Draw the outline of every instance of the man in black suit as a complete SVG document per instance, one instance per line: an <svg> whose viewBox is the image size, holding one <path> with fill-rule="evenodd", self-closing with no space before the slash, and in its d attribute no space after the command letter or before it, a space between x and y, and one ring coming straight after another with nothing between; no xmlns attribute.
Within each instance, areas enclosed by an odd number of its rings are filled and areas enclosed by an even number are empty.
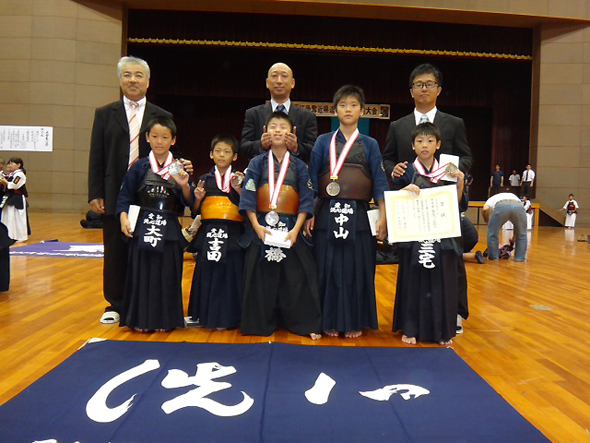
<svg viewBox="0 0 590 443"><path fill-rule="evenodd" d="M441 133L441 146L439 153L449 154L459 156L460 161L459 168L464 172L470 170L473 164L473 158L467 140L465 127L463 119L438 111L436 107L436 101L442 90L442 74L435 66L428 64L422 64L415 68L410 75L410 93L415 103L415 109L413 113L399 119L390 124L383 156L384 166L388 177L399 176L403 175L407 162L414 161L416 154L413 150L411 134L415 127L426 119L436 125Z"/></svg>
<svg viewBox="0 0 590 443"><path fill-rule="evenodd" d="M412 71L409 80L410 94L414 100L415 106L414 112L391 123L387 136L385 148L382 156L386 174L391 178L400 176L404 174L408 162L413 162L417 156L412 147L412 132L417 125L426 121L434 123L441 132L441 146L438 152L459 156L459 168L464 172L470 171L473 164L473 158L467 141L465 125L462 119L449 114L438 111L436 107L436 101L442 90L442 74L439 69L430 64L421 64ZM457 332L462 334L461 318L466 319L468 315L467 287L466 274L464 263L461 259L458 263L459 281L459 302ZM467 210L467 198L463 198L459 205L461 212ZM390 261L395 262L395 258L389 257Z"/></svg>
<svg viewBox="0 0 590 443"><path fill-rule="evenodd" d="M118 323L121 305L123 300L127 263L127 244L123 239L120 224L115 211L118 194L125 174L135 159L147 156L151 150L144 134L146 126L153 117L162 116L172 118L172 114L148 102L145 97L149 85L150 71L148 64L144 60L133 57L122 57L117 66L123 98L100 108L96 109L92 131L89 160L88 197L91 209L98 214L103 214L103 237L104 247L103 290L108 305L101 319L102 323ZM139 131L138 141L133 144L130 138L130 120L134 113Z"/></svg>
<svg viewBox="0 0 590 443"><path fill-rule="evenodd" d="M270 148L271 140L270 134L266 131L265 122L267 118L272 112L281 111L287 113L294 123L293 130L286 140L289 151L304 161L308 161L317 136L317 123L315 114L291 103L290 94L295 85L295 81L291 68L283 63L275 63L269 70L266 85L271 95L270 103L256 106L246 111L239 149L240 155L251 158Z"/></svg>

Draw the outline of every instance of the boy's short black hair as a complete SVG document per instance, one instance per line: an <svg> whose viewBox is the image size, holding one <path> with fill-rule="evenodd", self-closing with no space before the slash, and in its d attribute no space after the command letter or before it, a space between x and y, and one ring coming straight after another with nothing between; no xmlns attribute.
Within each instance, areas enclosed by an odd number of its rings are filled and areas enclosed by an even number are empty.
<svg viewBox="0 0 590 443"><path fill-rule="evenodd" d="M431 64L427 63L417 66L411 73L409 79L409 86L411 90L413 87L414 79L419 76L427 74L432 74L435 78L436 82L439 87L442 87L443 78L442 73L438 68Z"/></svg>
<svg viewBox="0 0 590 443"><path fill-rule="evenodd" d="M421 136L429 136L434 135L437 141L440 141L441 137L440 131L436 125L427 121L416 126L412 133L412 144L414 144L416 137Z"/></svg>
<svg viewBox="0 0 590 443"><path fill-rule="evenodd" d="M358 100L361 105L361 109L365 109L365 97L363 89L357 86L353 85L344 85L335 92L333 99L333 104L335 113L339 102L347 97L354 97Z"/></svg>
<svg viewBox="0 0 590 443"><path fill-rule="evenodd" d="M223 134L218 134L212 139L211 146L211 152L213 151L216 145L220 143L224 143L228 145L232 149L233 154L237 154L238 150L238 144L237 140L234 136L230 134L226 134L222 133Z"/></svg>
<svg viewBox="0 0 590 443"><path fill-rule="evenodd" d="M272 113L271 113L266 120L265 124L268 131L268 127L271 120L274 119L284 120L288 122L290 126L290 130L292 131L294 124L292 120L289 116L289 115L284 112L280 111L276 111Z"/></svg>
<svg viewBox="0 0 590 443"><path fill-rule="evenodd" d="M149 133L154 126L159 125L169 129L173 138L176 138L177 129L175 124L173 120L168 117L159 116L152 119L148 124L146 129L146 133L150 134Z"/></svg>

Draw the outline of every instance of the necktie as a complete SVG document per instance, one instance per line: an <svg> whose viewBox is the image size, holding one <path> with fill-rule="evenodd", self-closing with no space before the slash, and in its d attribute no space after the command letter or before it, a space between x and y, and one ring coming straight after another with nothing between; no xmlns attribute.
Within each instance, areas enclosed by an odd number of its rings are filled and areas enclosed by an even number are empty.
<svg viewBox="0 0 590 443"><path fill-rule="evenodd" d="M429 122L428 116L425 114L423 114L420 119L419 124L420 124L424 123Z"/></svg>
<svg viewBox="0 0 590 443"><path fill-rule="evenodd" d="M276 107L275 112L282 112L287 113L285 106L282 104L280 104Z"/></svg>
<svg viewBox="0 0 590 443"><path fill-rule="evenodd" d="M130 144L130 148L128 168L132 166L138 158L139 154L139 140L140 126L138 117L136 111L138 104L133 102L131 103L132 111L129 121Z"/></svg>

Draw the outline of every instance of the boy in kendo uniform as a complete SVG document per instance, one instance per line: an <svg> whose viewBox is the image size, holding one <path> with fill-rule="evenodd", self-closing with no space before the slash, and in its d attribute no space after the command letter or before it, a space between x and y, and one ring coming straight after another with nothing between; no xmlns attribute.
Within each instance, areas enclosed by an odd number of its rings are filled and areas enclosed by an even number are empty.
<svg viewBox="0 0 590 443"><path fill-rule="evenodd" d="M239 202L242 189L243 173L232 170L232 163L237 159L238 142L232 135L222 134L213 137L210 155L215 164L214 168L207 174L200 177L195 192L195 203L192 209L201 215L201 224L189 250L197 252L196 265L193 276L188 311L188 315L192 317L192 321L198 320L200 325L213 329L232 329L239 325L241 314L242 284L244 264L244 252L237 241L244 232L244 218L239 212Z"/></svg>
<svg viewBox="0 0 590 443"><path fill-rule="evenodd" d="M315 264L310 246L301 232L305 220L313 215L313 191L305 163L290 154L287 149L285 139L292 130L293 125L287 114L279 111L271 114L266 122L267 132L271 134L272 142L270 150L253 158L248 166L240 202L240 213L247 216L249 223L244 243L247 247L245 263L242 315L240 330L242 334L269 336L280 326L297 335L309 335L314 340L321 337L321 315ZM276 238L276 242L269 244L271 236Z"/></svg>
<svg viewBox="0 0 590 443"><path fill-rule="evenodd" d="M318 271L319 290L323 309L323 331L330 336L342 335L347 338L358 338L365 328L378 329L375 289L377 239L383 240L387 234L384 198L388 185L383 167L380 149L375 139L359 133L358 124L365 107L364 93L360 87L349 85L341 87L335 94L333 104L340 123L339 130L319 136L311 153L310 172L312 181L319 198L314 220L307 225L307 231L313 233ZM371 199L379 206L380 215L376 222L376 238L372 233L367 213Z"/></svg>
<svg viewBox="0 0 590 443"><path fill-rule="evenodd" d="M122 232L131 240L120 326L126 326L140 332L170 331L178 327L184 327L182 288L183 252L186 245L178 218L184 211L184 207L192 204L193 197L188 175L179 162L175 162L169 150L176 140L176 126L169 117L157 117L148 124L146 137L151 147L149 156L137 160L126 174L118 197L116 210L120 217ZM129 215L131 205L140 206L136 227L132 226Z"/></svg>

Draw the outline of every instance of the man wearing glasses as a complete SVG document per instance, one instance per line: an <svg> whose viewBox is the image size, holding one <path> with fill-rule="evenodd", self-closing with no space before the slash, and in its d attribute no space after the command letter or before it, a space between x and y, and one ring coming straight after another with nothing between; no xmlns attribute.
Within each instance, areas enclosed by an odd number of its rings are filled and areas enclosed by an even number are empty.
<svg viewBox="0 0 590 443"><path fill-rule="evenodd" d="M412 71L409 83L411 95L415 103L415 109L413 113L399 119L390 124L382 157L387 175L392 178L403 175L408 163L414 161L416 154L412 148L412 131L417 125L426 121L434 123L440 129L442 142L440 152L459 156L460 160L459 168L464 172L470 170L473 164L473 158L467 141L465 126L462 119L436 110L436 101L442 90L442 73L434 66L430 64L421 64Z"/></svg>
<svg viewBox="0 0 590 443"><path fill-rule="evenodd" d="M473 163L473 158L467 141L465 125L462 119L436 110L436 101L442 90L442 73L434 66L430 64L421 64L412 71L409 80L410 92L415 104L414 112L391 123L387 136L385 148L382 155L384 167L388 177L399 177L403 175L407 167L408 162L413 162L417 156L412 147L412 132L417 125L427 121L435 124L441 132L441 146L439 152L459 156L459 168L464 172L471 170ZM458 266L459 280L458 284L459 298L457 325L457 333L463 333L462 320L467 318L469 314L468 309L466 272L463 260L458 260ZM463 198L459 204L459 208L462 213L467 210L467 199ZM390 261L395 262L393 256L396 252L391 252Z"/></svg>

